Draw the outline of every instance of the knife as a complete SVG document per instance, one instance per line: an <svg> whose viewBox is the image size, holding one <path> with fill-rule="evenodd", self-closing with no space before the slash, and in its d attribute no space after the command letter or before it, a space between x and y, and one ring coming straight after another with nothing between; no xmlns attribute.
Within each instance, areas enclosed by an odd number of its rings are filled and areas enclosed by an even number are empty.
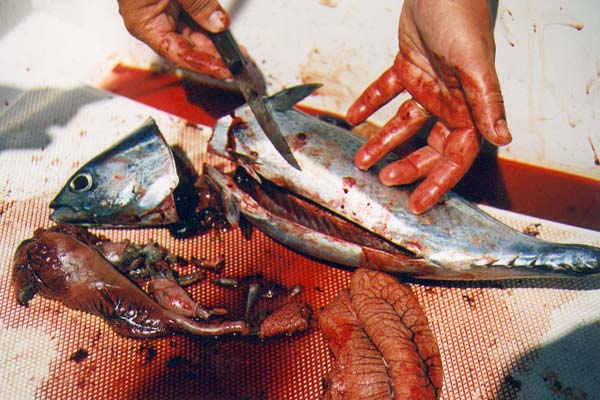
<svg viewBox="0 0 600 400"><path fill-rule="evenodd" d="M209 36L219 53L225 64L233 76L238 87L265 134L277 150L290 165L299 170L301 169L272 114L260 93L249 69L247 63L229 29L218 33L210 33Z"/></svg>

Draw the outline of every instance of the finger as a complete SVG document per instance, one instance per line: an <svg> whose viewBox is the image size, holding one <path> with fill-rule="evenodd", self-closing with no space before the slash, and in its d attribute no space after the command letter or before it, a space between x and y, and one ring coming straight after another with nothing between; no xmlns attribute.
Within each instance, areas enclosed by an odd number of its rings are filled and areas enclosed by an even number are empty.
<svg viewBox="0 0 600 400"><path fill-rule="evenodd" d="M128 30L132 35L144 42L154 50L173 64L202 73L206 73L221 79L230 77L229 72L215 51L205 51L204 46L196 47L189 34L192 30L182 21L183 30L189 33L182 35L177 32L177 24L180 19L179 5L174 2L165 2L159 3L154 0L141 0L131 1L119 0L119 9Z"/></svg>
<svg viewBox="0 0 600 400"><path fill-rule="evenodd" d="M368 86L365 90L354 102L350 107L347 112L346 118L349 123L353 125L359 124L368 118L372 114L391 100L397 95L402 92L404 88L397 70L392 66L385 71L380 77Z"/></svg>
<svg viewBox="0 0 600 400"><path fill-rule="evenodd" d="M174 26L173 20L176 20L179 13L177 5L172 3L165 3L159 4L154 0L118 0L119 10L124 22L126 29L135 37L147 43L147 36L151 36L153 31L163 32L165 26ZM172 18L167 22L164 21L165 16L170 13Z"/></svg>
<svg viewBox="0 0 600 400"><path fill-rule="evenodd" d="M194 71L211 75L219 79L225 79L231 77L231 74L219 56L209 51L203 51L187 38L176 33L172 32L165 35L158 46L158 52L174 64ZM149 43L153 48L152 43Z"/></svg>
<svg viewBox="0 0 600 400"><path fill-rule="evenodd" d="M203 28L212 33L218 33L229 27L229 17L227 13L216 0L178 0L184 10Z"/></svg>
<svg viewBox="0 0 600 400"><path fill-rule="evenodd" d="M380 171L379 178L382 183L386 185L398 185L411 183L426 176L437 161L441 159L443 153L446 145L445 142L451 131L439 120L434 126L428 137L428 145L410 154L405 158L394 163L389 164Z"/></svg>
<svg viewBox="0 0 600 400"><path fill-rule="evenodd" d="M511 142L512 137L508 128L506 120L504 104L499 81L495 69L493 60L487 60L473 66L469 71L458 69L457 70L467 101L471 109L473 118L476 126L481 133L487 140L496 145L505 145Z"/></svg>
<svg viewBox="0 0 600 400"><path fill-rule="evenodd" d="M451 132L446 126L445 124L440 121L437 121L428 136L427 143L430 147L436 150L439 154L443 154L446 147L446 141L449 136Z"/></svg>
<svg viewBox="0 0 600 400"><path fill-rule="evenodd" d="M204 34L193 30L194 29L185 26L181 28L181 35L188 39L194 46L197 50L207 54L210 54L216 57L220 57L219 53L214 44L210 38Z"/></svg>
<svg viewBox="0 0 600 400"><path fill-rule="evenodd" d="M444 157L436 162L427 177L412 193L409 202L409 207L411 211L417 214L423 213L437 203L443 195L458 183L471 166L480 149L481 141L479 134L472 128L458 129L452 132L447 141Z"/></svg>
<svg viewBox="0 0 600 400"><path fill-rule="evenodd" d="M387 165L380 171L379 178L382 183L387 186L399 185L412 183L428 174L437 161L441 159L441 154L429 146L425 146L413 152L403 159Z"/></svg>
<svg viewBox="0 0 600 400"><path fill-rule="evenodd" d="M422 108L415 102L411 99L404 102L399 108L395 116L373 137L360 148L355 155L354 160L356 166L361 169L366 170L380 160L387 154L418 131L429 118L429 113Z"/></svg>

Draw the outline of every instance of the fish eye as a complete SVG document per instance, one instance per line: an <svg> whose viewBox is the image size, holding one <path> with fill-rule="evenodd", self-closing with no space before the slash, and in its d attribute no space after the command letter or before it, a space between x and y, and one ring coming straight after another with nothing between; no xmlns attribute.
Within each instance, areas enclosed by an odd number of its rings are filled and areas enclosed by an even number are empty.
<svg viewBox="0 0 600 400"><path fill-rule="evenodd" d="M93 179L91 175L86 172L82 172L74 177L69 184L69 188L72 192L79 193L86 191L92 188L93 183Z"/></svg>

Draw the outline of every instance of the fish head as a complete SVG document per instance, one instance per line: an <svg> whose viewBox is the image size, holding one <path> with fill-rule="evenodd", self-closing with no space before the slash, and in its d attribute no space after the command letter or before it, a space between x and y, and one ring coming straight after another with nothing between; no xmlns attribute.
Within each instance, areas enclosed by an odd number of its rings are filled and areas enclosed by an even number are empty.
<svg viewBox="0 0 600 400"><path fill-rule="evenodd" d="M153 119L149 119L140 127L112 146L89 161L73 174L51 203L52 213L50 218L57 222L72 223L87 226L148 226L167 225L179 221L173 193L179 182L179 178L173 154Z"/></svg>

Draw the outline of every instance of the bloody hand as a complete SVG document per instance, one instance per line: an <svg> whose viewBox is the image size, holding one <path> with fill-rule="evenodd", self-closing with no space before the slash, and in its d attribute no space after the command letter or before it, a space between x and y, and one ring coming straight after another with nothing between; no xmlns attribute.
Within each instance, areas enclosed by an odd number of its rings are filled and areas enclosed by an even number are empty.
<svg viewBox="0 0 600 400"><path fill-rule="evenodd" d="M128 31L175 65L222 79L231 76L211 41L197 26L198 24L207 31L215 33L222 31L229 26L229 16L216 0L119 0L119 10Z"/></svg>
<svg viewBox="0 0 600 400"><path fill-rule="evenodd" d="M353 124L360 123L400 93L406 90L412 97L400 106L396 115L384 125L380 132L368 141L355 155L355 165L362 169L368 169L394 148L411 137L432 117L437 118L426 145L400 160L385 166L378 175L384 185L407 184L425 178L411 195L409 206L414 213L422 213L431 207L462 178L472 164L481 147L482 136L495 145L506 145L512 140L506 122L502 95L494 64L495 50L489 5L486 0L470 0L459 2L444 0L405 0L400 18L399 35L399 52L393 65L368 87L347 111L347 120Z"/></svg>

